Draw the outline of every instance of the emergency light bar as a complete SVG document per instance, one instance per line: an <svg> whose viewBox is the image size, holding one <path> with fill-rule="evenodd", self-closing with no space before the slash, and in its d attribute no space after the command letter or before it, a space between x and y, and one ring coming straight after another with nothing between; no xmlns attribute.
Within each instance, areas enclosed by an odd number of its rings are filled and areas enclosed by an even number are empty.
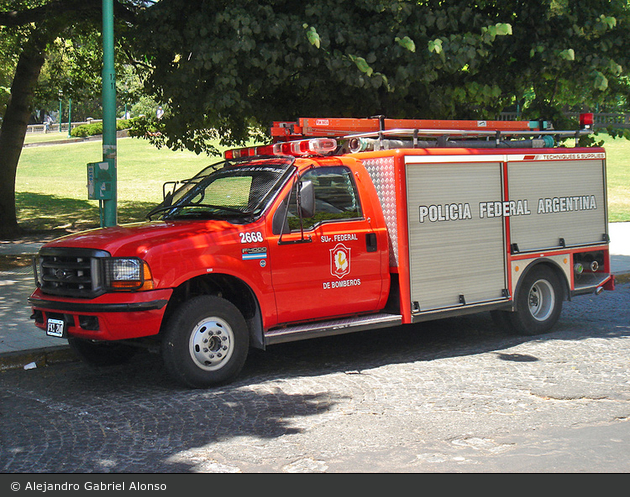
<svg viewBox="0 0 630 497"><path fill-rule="evenodd" d="M229 160L230 159L235 159L259 155L273 155L273 145L265 145L263 146L259 146L243 148L235 149L228 150L224 152L224 157Z"/></svg>
<svg viewBox="0 0 630 497"><path fill-rule="evenodd" d="M333 152L337 149L337 140L329 138L312 139L284 142L280 142L269 145L242 148L238 149L227 150L224 155L226 159L234 159L258 155L286 155L295 156L318 155L324 155Z"/></svg>

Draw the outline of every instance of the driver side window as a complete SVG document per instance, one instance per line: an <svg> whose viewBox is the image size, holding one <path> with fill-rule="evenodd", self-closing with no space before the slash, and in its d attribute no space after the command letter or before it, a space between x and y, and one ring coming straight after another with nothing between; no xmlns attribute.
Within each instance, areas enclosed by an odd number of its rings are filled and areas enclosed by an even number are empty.
<svg viewBox="0 0 630 497"><path fill-rule="evenodd" d="M301 182L312 182L314 188L315 204L313 217L303 218L303 230L310 230L316 225L323 222L357 219L362 217L362 212L356 186L351 171L345 167L327 167L323 168L317 168L309 171L300 178ZM291 231L297 231L301 230L295 191L291 195L287 219Z"/></svg>

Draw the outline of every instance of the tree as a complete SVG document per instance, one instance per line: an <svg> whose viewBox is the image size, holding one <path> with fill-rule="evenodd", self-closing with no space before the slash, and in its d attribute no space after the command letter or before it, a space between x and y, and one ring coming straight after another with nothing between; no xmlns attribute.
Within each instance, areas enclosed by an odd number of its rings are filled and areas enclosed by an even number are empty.
<svg viewBox="0 0 630 497"><path fill-rule="evenodd" d="M158 145L213 153L209 138L220 137L225 145L246 142L252 131L266 129L271 121L316 115L329 117L384 115L391 117L490 119L509 106L518 106L526 117L551 119L561 124L561 109L576 105L592 107L627 101L630 34L630 9L627 0L342 0L205 0L197 3L184 0L116 0L116 16L124 36L135 41L122 47L145 71L145 93L168 110L160 121L151 116L138 122L137 134L146 134ZM2 78L14 60L18 60L0 135L0 234L18 230L15 212L15 176L35 86L51 42L83 27L98 32L100 24L101 0L4 0L0 5L0 27L7 43L0 41L0 107L2 103Z"/></svg>
<svg viewBox="0 0 630 497"><path fill-rule="evenodd" d="M72 98L72 117L74 121L83 121L88 117L98 118L102 117L101 100L101 88L102 48L99 33L92 28L91 30L68 29L64 38L57 37L47 48L45 61L40 73L34 96L33 105L35 109L49 111L58 108L60 98L67 103Z"/></svg>
<svg viewBox="0 0 630 497"><path fill-rule="evenodd" d="M16 48L19 42L19 37L8 33L3 27L0 27L0 116L3 116L10 94L10 87L13 74L17 63Z"/></svg>
<svg viewBox="0 0 630 497"><path fill-rule="evenodd" d="M7 72L12 60L17 59L9 97L7 101L0 131L0 236L13 236L19 232L15 206L15 181L17 168L32 107L36 86L50 46L58 39L81 30L98 33L102 15L102 0L5 0L0 7L0 27L4 39L9 41L0 44L0 70ZM131 0L117 0L116 18L123 20L132 18L135 8L145 3Z"/></svg>
<svg viewBox="0 0 630 497"><path fill-rule="evenodd" d="M146 121L143 127L157 126L160 131L153 139L169 147L211 151L206 142L212 129L227 143L240 143L248 138L253 123L266 127L271 120L290 120L302 116L362 116L382 114L392 117L455 118L494 118L502 109L518 104L532 117L558 118L562 107L576 103L591 105L628 93L628 85L619 78L627 72L630 13L627 0L462 0L447 2L440 0L305 0L301 3L288 0L209 0L202 2L163 0L144 12L136 25L139 54L154 68L147 80L147 91L171 109L159 123Z"/></svg>
<svg viewBox="0 0 630 497"><path fill-rule="evenodd" d="M627 0L532 0L525 2L517 0L507 0L496 4L497 14L513 25L513 33L508 44L499 45L495 54L498 70L483 73L483 82L493 78L501 87L504 92L512 94L528 115L534 118L543 117L559 123L564 119L561 112L564 108L595 109L599 106L609 106L620 99L625 102L630 90L626 76L630 62L629 54L625 48L630 40L630 7Z"/></svg>

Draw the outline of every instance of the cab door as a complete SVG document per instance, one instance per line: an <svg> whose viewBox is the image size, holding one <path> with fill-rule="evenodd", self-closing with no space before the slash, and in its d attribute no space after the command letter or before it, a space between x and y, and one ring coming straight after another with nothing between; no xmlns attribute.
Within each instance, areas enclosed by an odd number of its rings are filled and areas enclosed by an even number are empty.
<svg viewBox="0 0 630 497"><path fill-rule="evenodd" d="M274 215L274 227L269 242L271 273L276 302L278 324L327 318L376 311L383 304L384 273L388 270L382 256L382 247L378 247L377 236L364 212L353 175L350 169L342 165L311 168L301 176ZM299 212L297 198L305 185L311 187L314 195L313 212Z"/></svg>

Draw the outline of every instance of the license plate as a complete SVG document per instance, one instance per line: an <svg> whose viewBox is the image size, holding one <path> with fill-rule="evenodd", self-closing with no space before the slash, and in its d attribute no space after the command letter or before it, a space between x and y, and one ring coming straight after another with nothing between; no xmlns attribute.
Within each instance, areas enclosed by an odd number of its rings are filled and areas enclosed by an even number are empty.
<svg viewBox="0 0 630 497"><path fill-rule="evenodd" d="M47 322L47 328L46 333L48 336L59 337L61 338L64 337L65 331L65 322L62 320L49 318Z"/></svg>

